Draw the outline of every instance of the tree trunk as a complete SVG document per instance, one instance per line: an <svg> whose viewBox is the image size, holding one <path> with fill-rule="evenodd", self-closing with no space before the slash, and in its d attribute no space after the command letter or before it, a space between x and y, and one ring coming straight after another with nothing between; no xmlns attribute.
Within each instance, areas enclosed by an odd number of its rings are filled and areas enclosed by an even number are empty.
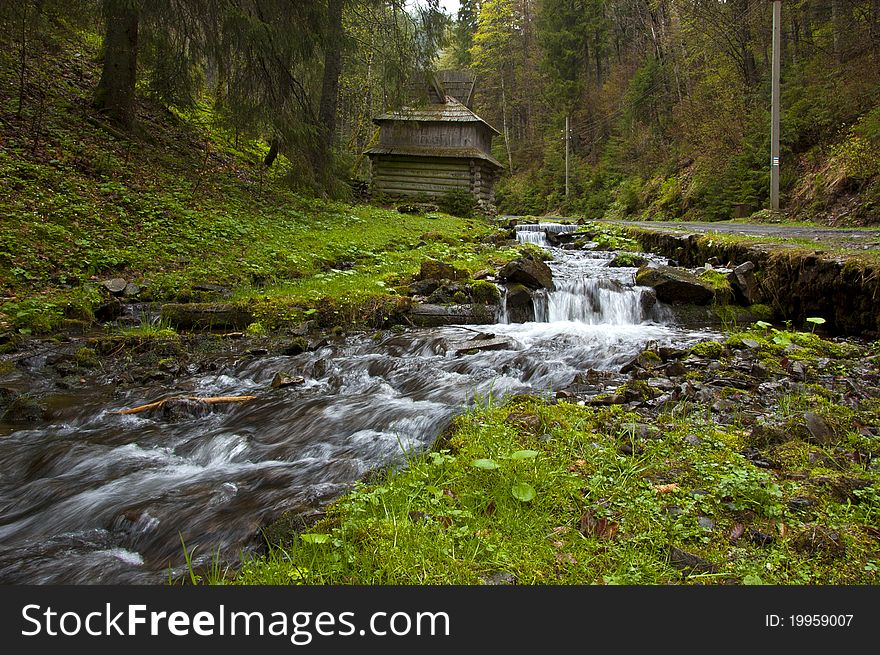
<svg viewBox="0 0 880 655"><path fill-rule="evenodd" d="M135 89L137 62L139 13L136 4L131 0L105 0L104 9L106 20L105 49L103 67L95 98L95 106L107 114L110 119L125 129L129 129L133 126L135 114Z"/></svg>
<svg viewBox="0 0 880 655"><path fill-rule="evenodd" d="M316 179L325 189L329 186L332 176L330 170L332 151L334 145L338 110L339 81L342 67L342 42L344 35L342 12L344 0L328 0L327 27L321 97L318 118L319 123L316 145L312 163Z"/></svg>
<svg viewBox="0 0 880 655"><path fill-rule="evenodd" d="M280 143L279 138L275 137L270 140L270 148L267 154L264 159L264 165L267 169L271 168L279 153L279 149Z"/></svg>

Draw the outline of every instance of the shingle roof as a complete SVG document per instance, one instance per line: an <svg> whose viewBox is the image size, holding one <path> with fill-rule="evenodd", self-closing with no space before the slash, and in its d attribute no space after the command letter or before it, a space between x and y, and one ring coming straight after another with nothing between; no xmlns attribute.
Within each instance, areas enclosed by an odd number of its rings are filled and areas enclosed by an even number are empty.
<svg viewBox="0 0 880 655"><path fill-rule="evenodd" d="M384 113L375 117L373 121L378 124L385 121L410 121L433 122L479 122L484 124L497 135L501 133L452 96L446 96L446 102L442 104L431 104L414 107L404 107L394 111Z"/></svg>
<svg viewBox="0 0 880 655"><path fill-rule="evenodd" d="M503 168L502 164L489 154L477 148L455 147L407 146L399 146L377 145L364 152L369 155L390 155L444 157L472 159L480 159L488 162L499 168Z"/></svg>

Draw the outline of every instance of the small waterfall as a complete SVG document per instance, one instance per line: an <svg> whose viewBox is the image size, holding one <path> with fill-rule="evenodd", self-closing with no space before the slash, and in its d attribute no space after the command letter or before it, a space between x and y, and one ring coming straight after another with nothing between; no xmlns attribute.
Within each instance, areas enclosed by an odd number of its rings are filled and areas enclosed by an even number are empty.
<svg viewBox="0 0 880 655"><path fill-rule="evenodd" d="M579 225L558 223L541 222L537 224L520 225L516 226L516 237L519 242L525 244L531 244L543 247L549 247L546 235L549 231L556 234L575 232L579 227Z"/></svg>
<svg viewBox="0 0 880 655"><path fill-rule="evenodd" d="M553 250L556 260L548 263L553 270L555 290L537 290L532 293L536 322L547 323L562 321L578 322L588 325L638 325L651 318L666 318L663 308L655 308L650 289L634 286L634 268L610 268L606 266L615 253L602 251L554 249L546 239L547 232L569 233L580 229L578 225L554 223L538 223L517 226L517 238L520 243L529 243ZM503 296L503 308L499 315L499 322L510 322Z"/></svg>

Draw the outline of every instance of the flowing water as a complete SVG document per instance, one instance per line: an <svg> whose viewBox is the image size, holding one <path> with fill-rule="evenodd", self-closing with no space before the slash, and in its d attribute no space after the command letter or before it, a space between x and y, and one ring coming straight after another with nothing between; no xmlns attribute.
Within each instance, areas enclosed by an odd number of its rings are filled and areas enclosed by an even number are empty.
<svg viewBox="0 0 880 655"><path fill-rule="evenodd" d="M196 551L196 563L209 561L214 551L221 561L232 561L256 544L260 528L285 511L313 512L346 490L367 472L403 460L403 453L427 449L452 417L476 400L516 393L552 394L578 382L590 369L611 375L649 344L684 346L707 335L673 326L664 308L645 301L646 290L633 286L634 270L605 266L614 253L549 248L544 232L573 229L540 225L519 228L518 239L551 249L555 290L535 295L537 322L412 330L375 340L368 335L352 335L295 357L230 352L176 380L121 389L110 380L54 398L52 421L25 429L0 426L0 583L160 583L185 571L181 540ZM178 403L150 413L119 415L113 411L172 396L247 395L258 397L247 404L206 407ZM509 341L509 348L461 355L454 344L474 338L476 331L490 332ZM35 354L16 374L18 381L38 385L46 357ZM279 371L306 379L302 385L272 390L271 379Z"/></svg>

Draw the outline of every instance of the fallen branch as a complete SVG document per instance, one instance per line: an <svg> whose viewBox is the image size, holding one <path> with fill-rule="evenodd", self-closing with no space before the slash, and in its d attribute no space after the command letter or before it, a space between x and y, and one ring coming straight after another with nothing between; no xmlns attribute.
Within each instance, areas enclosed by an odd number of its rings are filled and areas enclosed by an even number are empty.
<svg viewBox="0 0 880 655"><path fill-rule="evenodd" d="M153 409L160 408L170 401L192 401L210 405L226 403L243 403L255 399L257 396L249 396L228 396L206 397L179 396L167 398L163 400L123 410L112 412L115 414L126 415L139 413Z"/></svg>

